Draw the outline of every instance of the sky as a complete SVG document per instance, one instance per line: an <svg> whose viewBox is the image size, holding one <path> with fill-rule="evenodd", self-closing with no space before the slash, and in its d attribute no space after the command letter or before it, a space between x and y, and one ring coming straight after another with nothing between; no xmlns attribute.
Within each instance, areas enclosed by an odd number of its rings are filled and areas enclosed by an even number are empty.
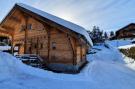
<svg viewBox="0 0 135 89"><path fill-rule="evenodd" d="M11 10L15 3L23 3L34 7L59 17L72 22L81 26L88 30L92 30L93 26L99 26L100 29L104 31L110 32L111 31L115 31L131 23L135 23L135 0L1 0L0 3L0 21L5 17L10 10Z"/></svg>

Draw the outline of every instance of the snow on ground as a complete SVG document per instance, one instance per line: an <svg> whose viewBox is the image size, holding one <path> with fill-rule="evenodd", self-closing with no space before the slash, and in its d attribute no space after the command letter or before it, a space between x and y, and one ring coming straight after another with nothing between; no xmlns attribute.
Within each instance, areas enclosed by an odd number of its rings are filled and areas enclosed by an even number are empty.
<svg viewBox="0 0 135 89"><path fill-rule="evenodd" d="M117 47L120 49L128 49L132 47L135 47L135 44L131 44L127 45Z"/></svg>
<svg viewBox="0 0 135 89"><path fill-rule="evenodd" d="M121 46L130 45L132 41L133 42L135 39L130 40L132 39L127 39L123 40L125 39L119 39L121 40L116 40L106 41L106 43L109 43L107 44L114 46L112 47L117 47Z"/></svg>
<svg viewBox="0 0 135 89"><path fill-rule="evenodd" d="M132 40L128 39L125 40L121 39L122 40L117 40L107 41L106 43L118 49L128 49L132 47L135 47L135 44L132 44L133 41L135 41L135 39ZM135 70L135 63L134 59L128 57L123 54L122 55L121 59L122 57L122 61L123 59L126 64L126 66L134 70Z"/></svg>
<svg viewBox="0 0 135 89"><path fill-rule="evenodd" d="M126 63L126 66L134 70L135 70L135 63L134 59L128 57L124 55L123 55L125 63Z"/></svg>
<svg viewBox="0 0 135 89"><path fill-rule="evenodd" d="M108 46L109 48L107 48L103 45L102 46L95 46L93 48L101 49L101 51L99 51L95 55L92 55L92 57L94 57L94 58L90 58L90 59L95 60L96 59L96 60L102 60L103 61L104 60L106 63L107 61L111 61L111 62L117 61L117 62L123 62L123 59L120 52L117 50L118 49L111 46L108 44L106 46ZM91 56L91 55L90 56Z"/></svg>
<svg viewBox="0 0 135 89"><path fill-rule="evenodd" d="M126 66L134 70L135 70L135 60L131 58L126 56L123 54L122 54L124 61L126 64ZM135 44L128 44L130 45L119 46L118 49L128 49L132 47L135 47Z"/></svg>
<svg viewBox="0 0 135 89"><path fill-rule="evenodd" d="M92 54L88 55L88 60L89 62L85 68L78 74L70 74L54 73L50 71L46 71L41 69L31 67L24 64L22 62L11 55L9 54L0 52L0 85L1 89L48 89L134 89L135 87L135 71L132 71L134 70L128 68L122 60L122 57L118 50L110 46L107 49L106 47L102 45L103 46L96 46L92 48L98 49L96 54Z"/></svg>

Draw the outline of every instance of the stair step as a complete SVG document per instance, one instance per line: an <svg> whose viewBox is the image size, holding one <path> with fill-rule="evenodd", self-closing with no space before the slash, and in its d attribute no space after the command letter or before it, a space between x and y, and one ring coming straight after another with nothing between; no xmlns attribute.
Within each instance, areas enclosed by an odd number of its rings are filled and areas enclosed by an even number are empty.
<svg viewBox="0 0 135 89"><path fill-rule="evenodd" d="M22 62L33 67L36 67L45 69L45 66L44 68L41 62L43 60L38 56L37 55L33 55L29 54L31 55L27 54L23 54L25 55L16 55L16 58L20 59Z"/></svg>

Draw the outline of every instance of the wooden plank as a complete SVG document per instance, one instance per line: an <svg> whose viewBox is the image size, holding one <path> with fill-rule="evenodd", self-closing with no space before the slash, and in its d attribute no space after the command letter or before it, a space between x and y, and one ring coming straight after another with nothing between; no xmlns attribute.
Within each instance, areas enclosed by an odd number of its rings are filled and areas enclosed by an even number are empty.
<svg viewBox="0 0 135 89"><path fill-rule="evenodd" d="M15 31L14 30L14 28L6 25L2 25L2 29L3 28L11 32Z"/></svg>
<svg viewBox="0 0 135 89"><path fill-rule="evenodd" d="M11 35L9 36L13 35L13 31L8 31L8 30L1 27L0 28L0 32L6 34Z"/></svg>

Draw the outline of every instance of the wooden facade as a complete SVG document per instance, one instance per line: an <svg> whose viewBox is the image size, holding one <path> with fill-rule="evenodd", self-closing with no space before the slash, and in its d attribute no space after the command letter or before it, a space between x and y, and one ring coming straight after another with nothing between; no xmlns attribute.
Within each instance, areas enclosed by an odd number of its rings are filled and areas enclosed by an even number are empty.
<svg viewBox="0 0 135 89"><path fill-rule="evenodd" d="M18 46L19 48L19 54L35 54L40 56L43 60L42 62L44 63L50 68L54 70L63 71L75 71L79 69L87 60L86 59L86 54L90 46L84 37L79 34L75 32L74 32L68 28L67 28L52 21L42 17L36 14L31 12L24 8L16 4L10 12L5 18L2 22L1 25L2 29L6 29L7 34L10 34L12 41L12 46Z"/></svg>
<svg viewBox="0 0 135 89"><path fill-rule="evenodd" d="M117 31L116 32L116 37L114 37L118 39L127 38L135 38L135 24L133 23L130 24L122 28Z"/></svg>

